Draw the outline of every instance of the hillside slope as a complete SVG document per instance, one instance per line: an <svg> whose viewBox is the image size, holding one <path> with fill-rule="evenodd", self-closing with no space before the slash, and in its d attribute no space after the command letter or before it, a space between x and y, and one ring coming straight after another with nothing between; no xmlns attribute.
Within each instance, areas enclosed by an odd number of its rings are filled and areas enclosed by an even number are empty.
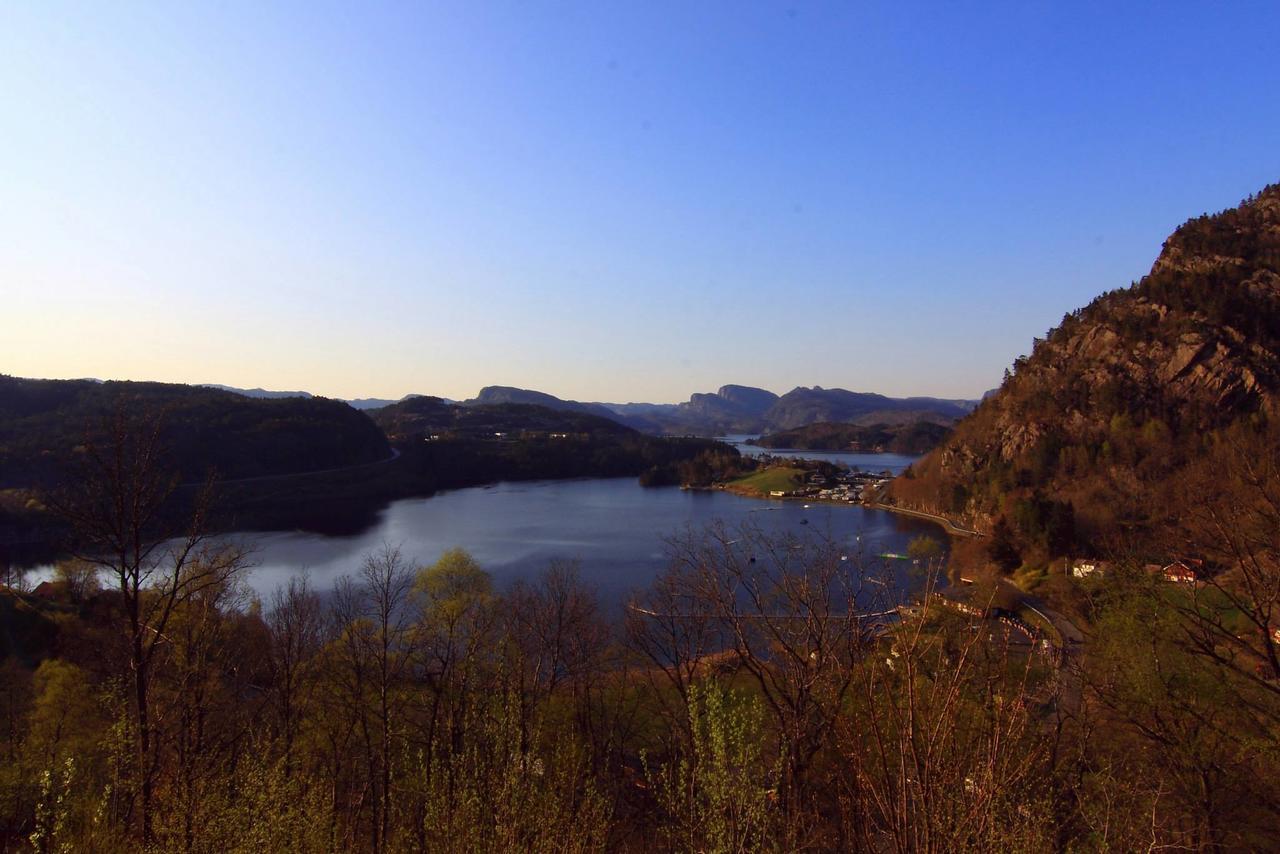
<svg viewBox="0 0 1280 854"><path fill-rule="evenodd" d="M257 398L206 387L147 382L99 382L83 380L39 380L0 376L0 488L32 486L55 481L64 475L87 434L101 428L103 420L122 403L130 409L162 414L164 440L184 481L200 480L212 468L225 480L329 469L375 462L390 456L390 447L381 431L366 415L339 401L313 397Z"/></svg>
<svg viewBox="0 0 1280 854"><path fill-rule="evenodd" d="M892 485L892 496L902 504L955 516L983 528L1006 516L1023 542L1060 552L1082 542L1085 548L1122 533L1138 535L1183 509L1170 491L1181 473L1207 453L1228 431L1255 430L1280 415L1280 185L1272 185L1234 209L1188 221L1171 235L1148 275L1131 287L1106 293L1068 316L1008 372L1000 389L958 425L952 437Z"/></svg>
<svg viewBox="0 0 1280 854"><path fill-rule="evenodd" d="M593 414L526 403L471 404L465 405L448 403L439 398L422 396L409 399L369 412L374 421L393 440L420 438L425 435L447 434L453 438L493 438L496 433L509 433L513 437L520 433L547 432L600 436L630 434L633 430L613 420Z"/></svg>
<svg viewBox="0 0 1280 854"><path fill-rule="evenodd" d="M950 434L948 427L927 421L918 421L904 424L877 424L867 425L844 423L821 422L794 429L765 435L751 443L771 449L789 449L878 453L921 454L933 449Z"/></svg>
<svg viewBox="0 0 1280 854"><path fill-rule="evenodd" d="M815 423L838 422L869 424L927 421L945 424L965 416L972 410L974 402L921 397L905 398L892 398L876 393L853 392L842 389L826 389L816 386L811 388L799 387L782 396L762 414L765 428L771 430L788 430Z"/></svg>

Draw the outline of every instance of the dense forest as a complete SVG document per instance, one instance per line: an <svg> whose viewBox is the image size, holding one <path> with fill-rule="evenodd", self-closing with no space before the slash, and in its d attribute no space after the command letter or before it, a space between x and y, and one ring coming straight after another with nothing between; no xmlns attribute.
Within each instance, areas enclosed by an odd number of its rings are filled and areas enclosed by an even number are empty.
<svg viewBox="0 0 1280 854"><path fill-rule="evenodd" d="M918 566L912 607L900 610L873 557L844 555L821 537L769 537L752 528L695 530L669 543L670 567L620 612L599 603L581 567L555 563L537 578L500 590L473 558L455 550L422 567L390 545L362 558L331 592L313 589L303 573L262 599L247 586L253 556L204 534L205 503L181 520L165 510L173 480L156 432L112 432L89 455L83 478L47 499L80 535L79 558L59 564L55 581L34 592L1 591L0 840L6 850L59 851L798 851L1268 850L1280 842L1280 659L1268 632L1242 632L1238 615L1265 621L1280 585L1280 482L1274 460L1225 505L1207 495L1206 513L1225 512L1243 567L1202 589L1161 583L1132 565L1080 590L1075 613L1091 634L1083 651L1049 630L1027 632L984 608L999 592L978 586L964 610L936 594L937 566ZM1232 475L1257 462L1242 446Z"/></svg>
<svg viewBox="0 0 1280 854"><path fill-rule="evenodd" d="M1040 561L1055 555L1140 549L1153 561L1169 557L1161 532L1195 507L1195 489L1217 489L1203 461L1229 455L1239 442L1252 442L1273 456L1280 446L1266 443L1280 414L1280 186L1271 186L1234 209L1188 221L1169 238L1149 275L1131 287L1104 294L1082 309L1069 314L1008 371L1000 389L957 426L954 436L893 484L893 495L903 505L945 514L988 530L1002 520L1020 549Z"/></svg>
<svg viewBox="0 0 1280 854"><path fill-rule="evenodd" d="M32 380L0 375L0 489L52 483L62 477L84 447L85 435L123 403L137 409L163 413L161 428L178 476L184 482L202 481L212 469L223 479L277 475L366 464L388 459L392 451L382 431L365 415L340 401L316 398L259 399L207 387L145 382L98 382L90 380Z"/></svg>

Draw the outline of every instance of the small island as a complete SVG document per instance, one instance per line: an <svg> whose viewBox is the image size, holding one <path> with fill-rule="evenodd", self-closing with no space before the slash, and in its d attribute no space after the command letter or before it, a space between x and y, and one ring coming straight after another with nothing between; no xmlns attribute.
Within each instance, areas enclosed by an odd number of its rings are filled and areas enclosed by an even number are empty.
<svg viewBox="0 0 1280 854"><path fill-rule="evenodd" d="M850 423L820 422L794 429L777 432L748 440L748 444L773 449L786 449L877 453L920 454L927 453L946 439L953 432L950 426L927 420L919 420L901 424L878 424L869 426Z"/></svg>

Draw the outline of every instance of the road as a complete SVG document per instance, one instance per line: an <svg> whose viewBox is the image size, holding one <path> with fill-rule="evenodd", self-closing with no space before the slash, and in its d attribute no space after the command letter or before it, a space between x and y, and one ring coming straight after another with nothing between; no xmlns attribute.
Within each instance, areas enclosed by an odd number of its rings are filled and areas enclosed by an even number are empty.
<svg viewBox="0 0 1280 854"><path fill-rule="evenodd" d="M930 520L939 523L950 533L962 536L978 537L985 536L980 532L960 527L952 520L942 516L921 511L914 510L877 502L869 505L874 508Z"/></svg>
<svg viewBox="0 0 1280 854"><path fill-rule="evenodd" d="M1039 598L1023 591L1005 579L1001 579L1000 584L1013 599L1052 625L1062 640L1060 671L1062 675L1062 691L1060 697L1060 707L1070 715L1079 711L1082 693L1081 657L1086 636L1078 627L1064 616L1049 607Z"/></svg>

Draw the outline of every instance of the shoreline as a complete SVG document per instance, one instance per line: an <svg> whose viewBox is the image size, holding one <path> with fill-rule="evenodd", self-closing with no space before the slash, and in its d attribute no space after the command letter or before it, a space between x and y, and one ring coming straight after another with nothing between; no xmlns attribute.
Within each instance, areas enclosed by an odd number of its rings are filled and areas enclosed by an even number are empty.
<svg viewBox="0 0 1280 854"><path fill-rule="evenodd" d="M952 520L946 517L921 511L885 504L880 502L862 505L870 508L883 510L928 520L938 523L949 535L980 538L986 536L980 532L960 527Z"/></svg>

